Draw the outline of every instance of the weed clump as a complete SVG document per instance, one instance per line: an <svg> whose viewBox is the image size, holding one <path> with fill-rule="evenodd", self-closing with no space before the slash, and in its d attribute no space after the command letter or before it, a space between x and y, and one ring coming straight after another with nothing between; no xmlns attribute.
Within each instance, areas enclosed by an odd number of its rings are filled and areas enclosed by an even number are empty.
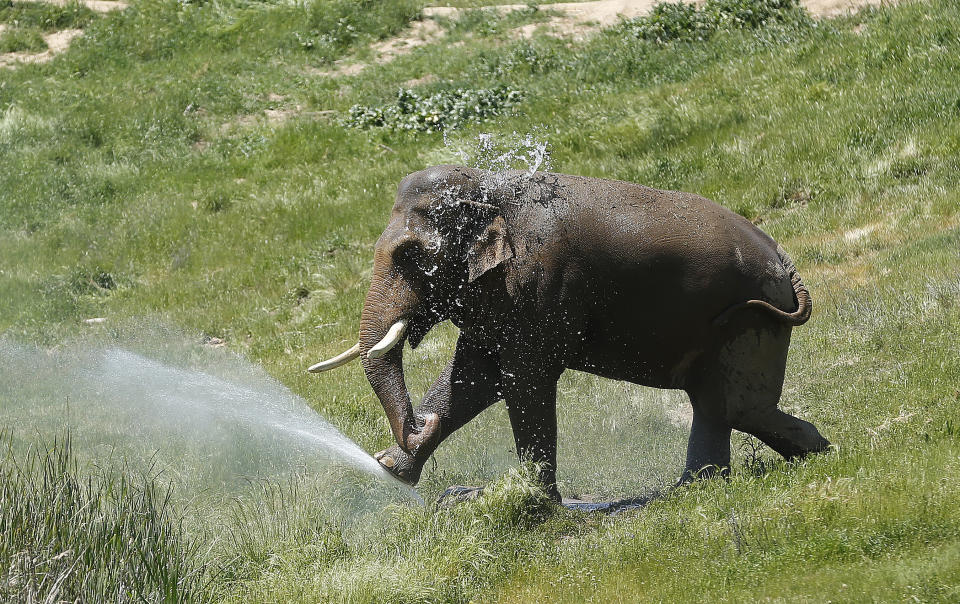
<svg viewBox="0 0 960 604"><path fill-rule="evenodd" d="M509 470L495 482L484 489L483 495L470 505L472 514L483 518L495 526L528 529L544 520L556 506L538 480L538 467L532 463L525 463Z"/></svg>
<svg viewBox="0 0 960 604"><path fill-rule="evenodd" d="M375 107L359 105L351 106L345 126L364 129L374 127L387 128L396 131L421 131L440 130L444 128L456 128L471 122L478 122L505 114L522 100L523 94L520 90L503 85L494 88L462 89L441 92L423 97L411 89L399 89L395 102Z"/></svg>
<svg viewBox="0 0 960 604"><path fill-rule="evenodd" d="M718 32L760 28L775 23L807 23L811 18L796 0L708 0L701 6L679 2L665 2L656 4L650 14L625 21L620 25L621 31L636 38L663 44L673 41L700 41L708 39Z"/></svg>

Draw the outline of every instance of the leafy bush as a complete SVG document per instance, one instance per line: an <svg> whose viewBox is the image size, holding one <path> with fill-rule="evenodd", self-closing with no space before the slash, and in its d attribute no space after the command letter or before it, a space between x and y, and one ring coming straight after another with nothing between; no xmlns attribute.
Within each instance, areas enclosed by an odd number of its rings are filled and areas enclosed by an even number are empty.
<svg viewBox="0 0 960 604"><path fill-rule="evenodd" d="M758 28L774 22L785 22L795 20L799 14L806 16L805 10L801 6L798 0L709 0L703 5L702 12L706 14L708 21L714 24L718 30L747 29Z"/></svg>
<svg viewBox="0 0 960 604"><path fill-rule="evenodd" d="M658 3L648 16L642 16L635 19L628 28L631 33L638 38L660 42L664 42L676 39L687 39L702 40L712 35L714 29L708 21L704 12L698 9L696 5L679 3Z"/></svg>
<svg viewBox="0 0 960 604"><path fill-rule="evenodd" d="M639 39L664 43L674 40L705 40L719 31L760 28L772 23L805 22L809 20L809 16L799 4L799 0L708 0L700 7L694 4L676 3L658 3L649 14L625 21L621 26L625 32Z"/></svg>
<svg viewBox="0 0 960 604"><path fill-rule="evenodd" d="M522 100L522 91L504 85L495 88L475 89L459 89L441 92L424 97L409 89L399 89L395 103L375 107L356 105L351 107L345 125L356 128L384 127L394 130L412 130L419 131L438 130L447 127L455 128L470 122L479 122L488 118L503 115Z"/></svg>

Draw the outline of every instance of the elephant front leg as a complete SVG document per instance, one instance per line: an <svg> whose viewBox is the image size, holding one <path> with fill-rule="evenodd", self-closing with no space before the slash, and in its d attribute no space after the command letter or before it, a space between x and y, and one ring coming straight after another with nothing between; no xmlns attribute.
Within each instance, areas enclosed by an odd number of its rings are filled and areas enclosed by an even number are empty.
<svg viewBox="0 0 960 604"><path fill-rule="evenodd" d="M487 348L472 343L462 334L458 341L454 356L426 394L422 403L414 412L421 417L436 414L439 419L439 430L438 437L412 454L405 452L397 444L377 453L374 457L392 473L402 480L412 485L418 483L423 468L432 453L442 441L500 398L500 362L498 356Z"/></svg>
<svg viewBox="0 0 960 604"><path fill-rule="evenodd" d="M521 461L533 461L539 465L539 479L550 495L559 502L561 498L556 483L557 431L556 397L558 376L532 380L527 378L521 382L510 385L506 401L516 445L517 454Z"/></svg>

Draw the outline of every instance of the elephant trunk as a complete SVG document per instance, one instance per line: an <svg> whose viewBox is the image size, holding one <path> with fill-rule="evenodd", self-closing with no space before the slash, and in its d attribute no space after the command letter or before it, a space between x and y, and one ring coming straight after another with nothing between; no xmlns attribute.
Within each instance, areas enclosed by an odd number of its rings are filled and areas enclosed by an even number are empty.
<svg viewBox="0 0 960 604"><path fill-rule="evenodd" d="M438 432L439 419L434 414L423 419L422 426L414 413L405 381L403 367L403 337L391 348L385 352L368 354L383 341L389 332L397 333L396 324L414 314L420 303L419 296L389 267L382 267L375 262L374 277L366 298L361 316L359 340L360 355L366 376L384 409L397 444L405 451L414 455L423 444L433 439Z"/></svg>

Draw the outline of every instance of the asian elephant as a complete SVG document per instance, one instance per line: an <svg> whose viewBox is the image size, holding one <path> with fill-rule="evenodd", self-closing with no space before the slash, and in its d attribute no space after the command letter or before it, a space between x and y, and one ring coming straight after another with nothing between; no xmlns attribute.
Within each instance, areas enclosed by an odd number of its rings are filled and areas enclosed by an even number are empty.
<svg viewBox="0 0 960 604"><path fill-rule="evenodd" d="M681 389L688 392L694 411L682 483L729 467L732 428L753 434L788 459L827 449L830 444L813 425L778 409L792 327L808 321L812 301L790 258L772 239L746 219L702 197L688 193L665 191L625 182L541 172L492 172L456 166L437 166L411 174L401 181L388 225L375 246L372 281L361 313L358 344L339 356L309 368L321 372L359 357L367 377L386 413L397 444L375 456L383 466L408 483L415 484L427 459L443 440L494 402L505 399L519 456L541 463L541 480L556 498L557 381L566 367L651 387ZM415 410L404 382L403 341L415 349L432 326L448 318L461 330L454 355Z"/></svg>

